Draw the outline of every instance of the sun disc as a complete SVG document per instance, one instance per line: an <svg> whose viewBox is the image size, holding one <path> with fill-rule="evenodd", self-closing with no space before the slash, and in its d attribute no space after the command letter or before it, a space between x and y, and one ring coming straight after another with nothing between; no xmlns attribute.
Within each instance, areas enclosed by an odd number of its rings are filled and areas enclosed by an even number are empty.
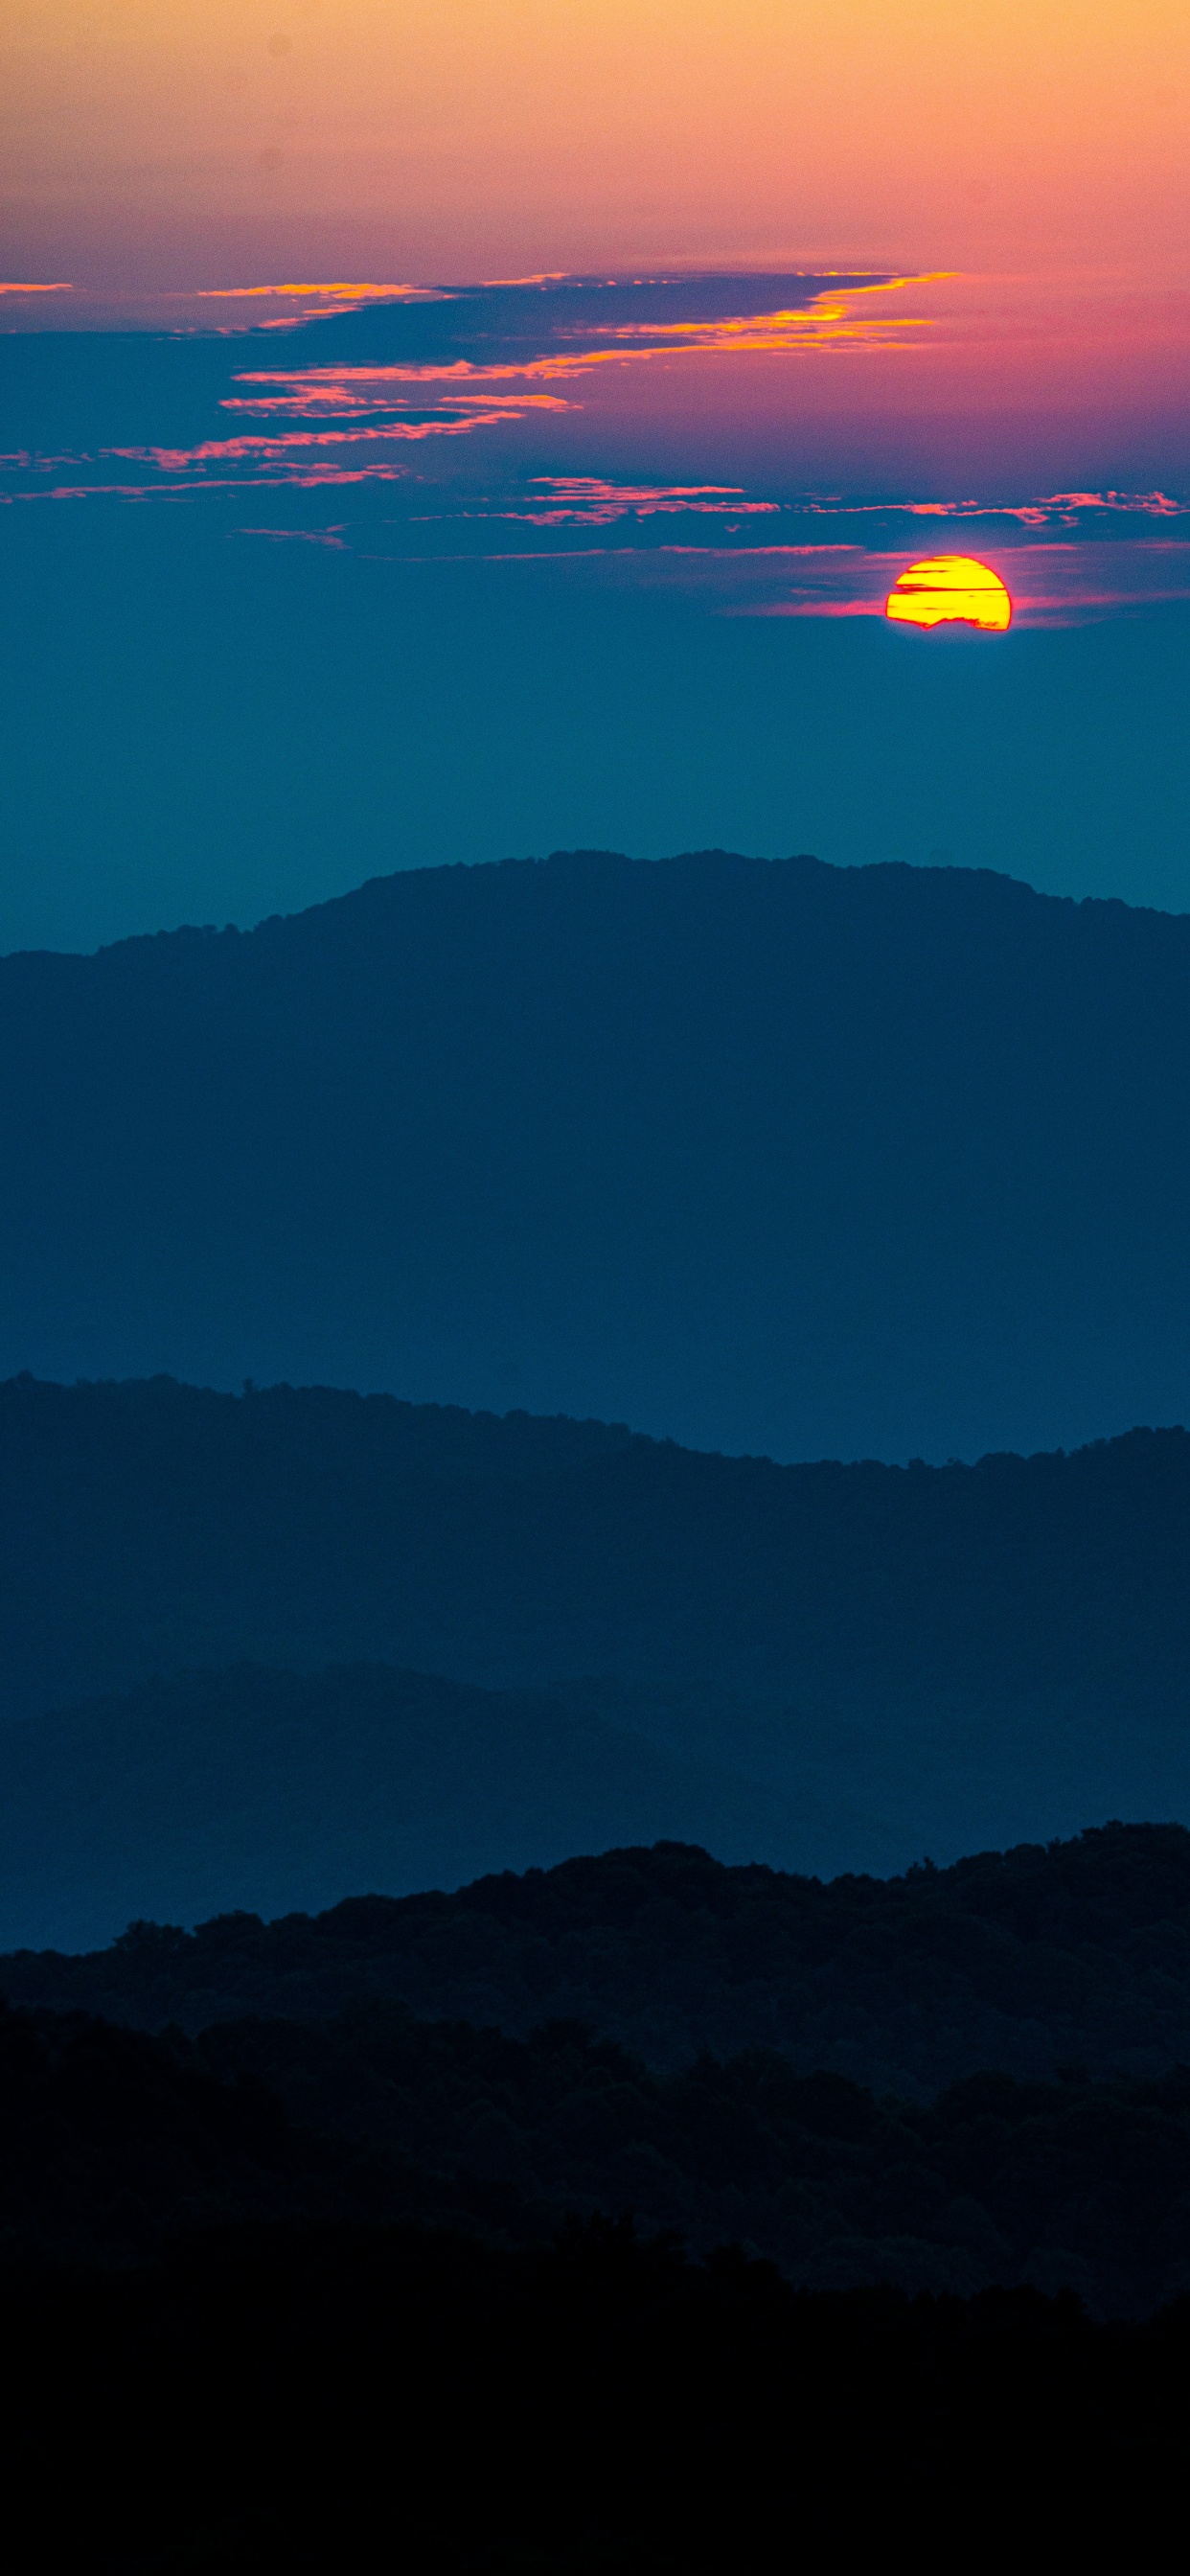
<svg viewBox="0 0 1190 2576"><path fill-rule="evenodd" d="M952 555L926 559L910 565L899 576L886 601L885 612L890 621L915 625L930 629L944 623L964 623L986 632L1006 632L1012 617L1012 602L1004 583L992 568L976 559Z"/></svg>

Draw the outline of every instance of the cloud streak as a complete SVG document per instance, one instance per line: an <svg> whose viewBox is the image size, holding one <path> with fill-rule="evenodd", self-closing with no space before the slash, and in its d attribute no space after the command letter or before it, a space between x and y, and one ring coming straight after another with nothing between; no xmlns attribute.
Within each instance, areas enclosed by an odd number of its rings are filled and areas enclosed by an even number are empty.
<svg viewBox="0 0 1190 2576"><path fill-rule="evenodd" d="M396 561L501 560L599 566L610 581L679 585L712 608L737 615L878 615L896 574L923 552L927 527L962 527L964 548L1004 569L1024 624L1110 612L1182 594L1184 557L1159 552L1190 514L1178 491L1058 476L1041 488L992 486L993 497L932 490L797 490L781 480L804 414L853 417L847 378L839 395L783 366L790 356L941 347L915 296L939 277L787 274L542 278L467 287L399 287L351 279L202 289L189 309L241 308L256 327L136 342L90 333L72 344L115 370L114 435L94 435L95 402L82 405L92 438L0 458L0 498L188 503L219 495L221 511L251 533ZM149 433L129 439L119 369L126 366ZM284 351L270 337L278 301L292 306ZM255 495L290 496L267 509L292 525L265 529ZM328 497L358 495L350 522ZM710 362L700 375L675 364L698 356ZM171 434L153 436L152 403ZM926 406L936 376L919 377ZM919 381L895 366L898 387ZM736 459L760 455L751 475ZM755 416L764 442L749 446Z"/></svg>
<svg viewBox="0 0 1190 2576"><path fill-rule="evenodd" d="M592 477L533 477L541 496L538 506L506 507L498 515L541 528L578 525L591 527L610 525L628 515L641 519L690 512L699 515L718 515L738 521L745 517L774 514L781 506L776 500L747 498L741 487L713 485L620 485Z"/></svg>

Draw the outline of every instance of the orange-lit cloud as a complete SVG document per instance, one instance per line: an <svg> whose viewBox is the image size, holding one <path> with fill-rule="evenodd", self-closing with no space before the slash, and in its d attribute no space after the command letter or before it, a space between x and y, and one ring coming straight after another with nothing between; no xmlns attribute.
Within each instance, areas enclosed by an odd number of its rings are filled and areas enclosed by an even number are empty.
<svg viewBox="0 0 1190 2576"><path fill-rule="evenodd" d="M195 289L197 300L239 301L249 299L276 298L326 299L331 302L355 303L366 300L399 301L444 301L446 290L404 283L323 281L319 282L267 284Z"/></svg>
<svg viewBox="0 0 1190 2576"><path fill-rule="evenodd" d="M629 322L593 326L606 345L588 345L594 331L563 333L577 344L529 358L485 363L461 357L423 362L311 366L289 372L273 368L237 371L236 383L262 390L222 397L222 408L253 416L281 415L318 418L392 411L411 388L422 388L439 404L468 404L500 385L575 380L592 369L626 365L660 356L693 355L738 359L897 345L896 334L928 328L927 317L860 308L860 298L933 281L901 278L872 280L844 292L822 289L801 308L685 321ZM517 395L518 402L544 398Z"/></svg>
<svg viewBox="0 0 1190 2576"><path fill-rule="evenodd" d="M719 318L690 318L657 323L631 320L601 325L602 334L624 352L647 339L650 353L688 350L714 355L796 354L803 349L855 345L892 347L901 331L927 328L927 317L856 311L856 297L931 286L949 278L950 271L934 271L905 276L875 278L842 291L823 287L807 306L762 313L731 315ZM592 364L604 353L590 350L581 363Z"/></svg>

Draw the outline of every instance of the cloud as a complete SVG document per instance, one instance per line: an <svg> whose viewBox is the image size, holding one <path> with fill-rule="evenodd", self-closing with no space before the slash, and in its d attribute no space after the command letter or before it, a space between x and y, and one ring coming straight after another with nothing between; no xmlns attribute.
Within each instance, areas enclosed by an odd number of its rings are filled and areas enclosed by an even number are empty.
<svg viewBox="0 0 1190 2576"><path fill-rule="evenodd" d="M542 477L533 478L534 493L541 492L540 504L504 504L492 514L538 527L578 525L609 525L628 515L643 518L689 512L728 517L737 521L745 516L770 515L781 507L775 500L746 498L741 487L713 485L620 485L592 477Z"/></svg>
<svg viewBox="0 0 1190 2576"><path fill-rule="evenodd" d="M194 290L195 300L200 301L217 299L234 300L273 297L313 297L340 301L364 297L388 301L451 301L452 291L445 288L404 283L322 281L318 282L295 282L201 289Z"/></svg>
<svg viewBox="0 0 1190 2576"><path fill-rule="evenodd" d="M755 617L882 618L889 590L921 551L837 540L814 543L761 542L733 548L666 541L648 547L587 545L490 556L556 577L680 593L721 615ZM1190 540L1119 542L1112 545L1077 539L999 549L993 564L1011 592L1018 628L1085 625L1104 617L1190 599Z"/></svg>
<svg viewBox="0 0 1190 2576"><path fill-rule="evenodd" d="M681 286L668 286L663 311L640 314L616 304L612 312L575 313L575 292L592 291L588 281L552 282L556 310L536 287L530 304L525 289L458 290L444 300L454 308L443 326L450 344L424 356L279 369L240 370L235 382L266 390L223 397L225 407L247 411L282 410L317 415L342 410L388 409L404 387L453 387L462 395L503 383L575 378L590 370L685 354L717 355L786 354L817 349L897 345L897 334L928 328L926 318L858 308L860 298L927 281L908 279L847 280L842 288L809 279L783 282L801 288L801 301L761 310L739 292L748 280L718 280L717 310L675 314L670 308ZM649 300L654 281L636 281L619 289L621 297ZM695 305L705 305L707 279L692 279L686 289ZM614 295L617 282L605 281L599 292Z"/></svg>
<svg viewBox="0 0 1190 2576"><path fill-rule="evenodd" d="M885 569L926 550L924 522L963 525L972 550L1011 565L1014 585L1024 584L1023 557L1061 536L1114 561L1109 571L1054 579L1023 614L1056 615L1055 598L1172 595L1151 548L1188 514L1188 503L1165 491L1016 489L1002 498L893 493L882 498L779 488L772 464L749 489L733 446L737 417L747 426L750 358L929 345L912 298L928 277L784 272L596 277L553 275L448 288L341 279L207 287L189 297L190 315L236 310L253 327L202 335L218 353L212 361L191 331L177 348L159 330L151 363L141 364L137 439L0 459L3 497L179 501L242 492L252 530L263 533L254 494L288 491L313 520L320 492L359 491L356 523L331 537L309 526L292 535L344 551L364 543L368 485L390 494L403 486L381 544L390 555L488 553L488 533L503 527L510 552L622 561L611 579L680 579L740 613L877 614ZM612 370L696 354L745 362L707 417L717 439L727 419L731 465L715 474L725 449L699 441L684 480L672 479L635 433L645 408L617 401L598 408L596 457L577 446L584 408L596 412L591 386ZM604 464L623 452L606 440L627 423L634 433L626 471L541 471L550 462ZM481 439L474 472L432 463L438 443ZM698 422L700 393L688 404L681 379L663 394L667 462L671 414ZM119 395L127 343L92 335ZM705 545L671 547L684 519ZM507 433L482 465L482 442L495 430ZM1150 559L1131 568L1123 550L1148 547ZM284 348L269 338L286 303ZM367 546L375 551L378 504L372 504ZM122 394L111 428L128 426ZM772 436L767 453L790 452Z"/></svg>
<svg viewBox="0 0 1190 2576"><path fill-rule="evenodd" d="M419 442L435 438L461 436L478 429L497 426L518 415L519 406L502 405L488 397L467 411L332 429L306 428L275 433L245 433L226 439L207 439L189 447L110 447L99 452L99 464L109 459L153 468L155 476L183 477L193 490L242 488L290 483L296 487L397 479L405 469L393 460L367 452L358 463L325 454L328 449L374 450L395 442ZM133 486L99 479L82 489L106 490L125 498L132 488L148 496L156 489L178 490L178 482ZM76 487L57 487L54 497L76 497Z"/></svg>
<svg viewBox="0 0 1190 2576"><path fill-rule="evenodd" d="M300 310L287 348L304 341L303 363L238 365L217 400L221 411L244 425L230 435L114 442L70 458L71 474L53 486L57 498L102 485L114 497L174 493L181 481L208 490L289 482L298 490L326 483L391 482L398 473L390 449L468 435L574 407L583 373L686 352L746 352L843 344L901 328L905 319L864 303L906 280L790 274L609 278L559 276L452 289L343 280L245 284L194 291L193 310L287 300ZM630 513L638 521L684 508L735 520L773 512L776 502L731 486L614 485L581 476L504 501L504 512L531 525L602 524ZM45 456L9 470L34 477L44 493ZM145 468L144 485L129 485L128 466ZM315 321L304 310L311 297L324 309Z"/></svg>
<svg viewBox="0 0 1190 2576"><path fill-rule="evenodd" d="M299 542L331 550L346 551L342 522L319 529L309 529L293 527L243 526L236 533L245 536L260 537L273 542Z"/></svg>
<svg viewBox="0 0 1190 2576"><path fill-rule="evenodd" d="M1072 492L1046 496L1024 504L941 501L907 503L903 505L910 514L963 520L1007 518L1032 529L1052 525L1077 526L1084 516L1100 513L1167 519L1190 515L1190 505L1159 492L1128 493L1111 490L1106 492Z"/></svg>
<svg viewBox="0 0 1190 2576"><path fill-rule="evenodd" d="M410 304L451 301L450 289L406 283L384 283L365 281L315 281L246 285L193 290L193 300L197 303L235 304L243 302L298 301L313 314L330 307L349 313L373 303ZM285 315L284 322L288 329L307 317L305 313L298 316Z"/></svg>

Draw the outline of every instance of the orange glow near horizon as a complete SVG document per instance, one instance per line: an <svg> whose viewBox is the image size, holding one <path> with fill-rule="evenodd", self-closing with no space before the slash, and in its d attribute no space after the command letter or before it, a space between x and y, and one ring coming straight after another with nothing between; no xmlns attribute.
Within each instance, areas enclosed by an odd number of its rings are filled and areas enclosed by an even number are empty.
<svg viewBox="0 0 1190 2576"><path fill-rule="evenodd" d="M902 572L885 602L885 615L892 621L932 629L944 623L964 623L984 632L1007 632L1012 616L1012 603L1005 585L992 568L972 557L948 555L918 561Z"/></svg>
<svg viewBox="0 0 1190 2576"><path fill-rule="evenodd" d="M944 0L698 0L362 0L73 0L9 0L0 23L0 200L15 274L145 292L274 278L453 280L659 263L962 267L1138 264L1147 276L1181 274L1189 222L1190 14L1178 0ZM905 150L906 133L929 137L929 152Z"/></svg>

